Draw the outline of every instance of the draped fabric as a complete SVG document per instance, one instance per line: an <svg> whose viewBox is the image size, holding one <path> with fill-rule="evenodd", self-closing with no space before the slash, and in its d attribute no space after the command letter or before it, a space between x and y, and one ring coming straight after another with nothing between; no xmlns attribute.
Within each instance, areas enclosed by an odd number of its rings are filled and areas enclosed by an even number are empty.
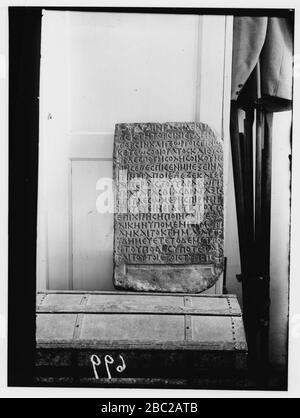
<svg viewBox="0 0 300 418"><path fill-rule="evenodd" d="M292 99L293 65L293 22L287 18L269 17L234 17L233 40L232 77L232 85L231 96L232 100L245 104L253 104L259 102L264 104L266 109L273 111L280 111L290 109Z"/></svg>

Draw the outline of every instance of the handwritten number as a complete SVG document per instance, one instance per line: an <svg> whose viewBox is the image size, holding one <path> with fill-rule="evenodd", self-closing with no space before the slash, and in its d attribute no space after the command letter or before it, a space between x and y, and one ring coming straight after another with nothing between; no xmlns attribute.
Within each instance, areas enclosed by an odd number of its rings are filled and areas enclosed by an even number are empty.
<svg viewBox="0 0 300 418"><path fill-rule="evenodd" d="M121 373L126 369L126 365L124 360L122 356L123 355L119 355L120 360L121 358L122 364L122 365L117 366L116 370L120 373Z"/></svg>
<svg viewBox="0 0 300 418"><path fill-rule="evenodd" d="M98 367L102 364L101 361L100 357L97 355L93 354L90 358L93 368L95 379L99 379L97 368ZM109 355L105 355L104 360L107 376L109 380L112 378L111 374L110 365L114 364L115 361L113 357ZM116 371L121 374L126 368L126 364L124 359L122 355L118 356L121 362L121 365L116 366Z"/></svg>
<svg viewBox="0 0 300 418"><path fill-rule="evenodd" d="M99 357L96 355L92 355L90 360L91 360L93 367L94 374L96 379L99 379L99 376L97 372L97 366L100 366L101 365L101 361Z"/></svg>
<svg viewBox="0 0 300 418"><path fill-rule="evenodd" d="M106 355L104 361L105 359L105 363L108 379L111 379L111 375L109 365L113 364L114 363L114 359L109 355Z"/></svg>

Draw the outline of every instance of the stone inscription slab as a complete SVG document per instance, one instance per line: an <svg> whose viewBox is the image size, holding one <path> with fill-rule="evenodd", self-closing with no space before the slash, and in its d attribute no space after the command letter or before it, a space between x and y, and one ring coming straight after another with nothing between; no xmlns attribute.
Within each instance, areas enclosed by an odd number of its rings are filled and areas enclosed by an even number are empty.
<svg viewBox="0 0 300 418"><path fill-rule="evenodd" d="M141 291L182 292L202 292L215 284L223 270L223 145L209 126L201 123L138 123L116 125L114 151L115 210L114 267L114 283L117 288Z"/></svg>

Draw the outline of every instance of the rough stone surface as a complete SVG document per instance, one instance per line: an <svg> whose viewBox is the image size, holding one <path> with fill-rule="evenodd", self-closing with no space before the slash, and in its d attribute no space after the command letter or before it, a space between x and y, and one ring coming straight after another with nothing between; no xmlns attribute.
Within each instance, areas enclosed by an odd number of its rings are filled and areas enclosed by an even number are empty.
<svg viewBox="0 0 300 418"><path fill-rule="evenodd" d="M130 290L168 292L202 292L215 284L223 270L223 145L209 126L201 123L136 123L136 124L116 124L114 154L115 209L114 276L114 283L116 287Z"/></svg>

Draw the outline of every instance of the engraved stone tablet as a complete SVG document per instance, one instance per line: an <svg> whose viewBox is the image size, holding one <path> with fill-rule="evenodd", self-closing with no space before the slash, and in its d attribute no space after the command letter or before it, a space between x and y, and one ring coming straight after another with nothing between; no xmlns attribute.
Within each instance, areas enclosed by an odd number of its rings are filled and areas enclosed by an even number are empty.
<svg viewBox="0 0 300 418"><path fill-rule="evenodd" d="M177 292L202 292L215 284L223 270L223 145L208 125L200 123L135 123L135 124L116 124L114 152L115 206L114 285L118 288L140 291Z"/></svg>

